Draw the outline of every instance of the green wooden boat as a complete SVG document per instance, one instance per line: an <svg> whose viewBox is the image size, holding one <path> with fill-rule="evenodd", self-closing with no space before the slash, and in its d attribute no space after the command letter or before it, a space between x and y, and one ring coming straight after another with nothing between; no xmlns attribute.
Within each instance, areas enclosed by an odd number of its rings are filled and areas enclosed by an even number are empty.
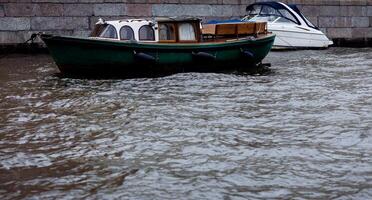
<svg viewBox="0 0 372 200"><path fill-rule="evenodd" d="M84 38L80 37L58 36L42 34L41 38L47 46L59 69L63 74L72 75L109 75L129 77L136 76L152 76L158 74L196 71L201 72L214 72L240 69L245 70L255 66L262 61L269 52L273 44L275 35L266 32L253 35L249 34L231 33L228 27L207 27L208 31L201 29L199 20L191 19L162 19L155 22L147 20L133 20L104 22L100 20L90 37ZM211 35L211 28L217 29Z"/></svg>

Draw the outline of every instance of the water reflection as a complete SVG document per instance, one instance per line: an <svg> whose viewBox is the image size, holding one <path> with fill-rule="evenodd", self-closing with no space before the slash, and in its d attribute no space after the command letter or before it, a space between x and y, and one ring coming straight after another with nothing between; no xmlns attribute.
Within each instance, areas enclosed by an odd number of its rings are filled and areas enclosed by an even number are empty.
<svg viewBox="0 0 372 200"><path fill-rule="evenodd" d="M55 75L58 71L49 56L14 56L0 60L0 192L2 199L23 198L74 198L103 199L118 198L141 199L224 199L313 198L368 199L372 197L372 78L372 49L353 49L335 48L323 51L272 52L266 61L272 63L273 72L266 76L245 76L232 74L194 73L177 74L165 77L122 80L95 80L60 78Z"/></svg>

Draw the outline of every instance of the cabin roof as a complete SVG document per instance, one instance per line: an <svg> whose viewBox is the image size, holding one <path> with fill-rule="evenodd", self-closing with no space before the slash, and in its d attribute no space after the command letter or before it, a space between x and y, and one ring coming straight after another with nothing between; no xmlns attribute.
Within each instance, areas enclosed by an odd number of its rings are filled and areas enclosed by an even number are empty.
<svg viewBox="0 0 372 200"><path fill-rule="evenodd" d="M188 22L193 21L200 22L201 20L200 18L192 17L159 17L154 19L156 20L154 21L161 22Z"/></svg>
<svg viewBox="0 0 372 200"><path fill-rule="evenodd" d="M104 22L108 22L113 23L130 22L153 22L151 21L160 22L174 22L191 21L196 21L200 22L201 20L200 18L190 17L157 17L151 20L149 19L130 19L112 20L108 20Z"/></svg>
<svg viewBox="0 0 372 200"><path fill-rule="evenodd" d="M141 23L145 23L152 22L151 20L143 19L122 19L118 20L109 20L104 22L111 23L136 23L134 22Z"/></svg>

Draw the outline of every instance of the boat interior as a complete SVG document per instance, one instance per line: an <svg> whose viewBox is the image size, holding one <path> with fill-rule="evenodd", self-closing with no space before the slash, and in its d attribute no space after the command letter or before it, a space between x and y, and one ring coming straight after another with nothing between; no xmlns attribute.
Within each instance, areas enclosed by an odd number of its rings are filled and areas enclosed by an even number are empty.
<svg viewBox="0 0 372 200"><path fill-rule="evenodd" d="M212 24L201 24L201 20L196 18L184 19L164 18L153 21L140 19L108 21L106 22L100 19L96 24L96 25L89 38L115 40L127 42L162 43L181 43L185 44L192 43L219 43L250 38L254 37L257 38L264 36L268 33L266 22L244 22L234 23Z"/></svg>

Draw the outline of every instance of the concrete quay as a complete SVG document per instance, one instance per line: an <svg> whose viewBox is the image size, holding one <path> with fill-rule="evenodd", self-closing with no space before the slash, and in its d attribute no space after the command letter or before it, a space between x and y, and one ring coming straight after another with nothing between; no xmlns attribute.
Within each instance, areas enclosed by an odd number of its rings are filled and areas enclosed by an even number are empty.
<svg viewBox="0 0 372 200"><path fill-rule="evenodd" d="M146 18L166 16L188 16L199 17L205 20L214 19L220 19L239 18L245 15L245 9L247 5L256 2L255 0L207 0L203 1L199 0L0 0L0 45L4 46L18 44L26 41L34 32L43 32L66 35L85 36L90 32L98 18L110 19L131 18ZM297 4L306 17L320 28L329 38L333 39L336 45L343 46L372 46L372 0L284 0L281 2Z"/></svg>

